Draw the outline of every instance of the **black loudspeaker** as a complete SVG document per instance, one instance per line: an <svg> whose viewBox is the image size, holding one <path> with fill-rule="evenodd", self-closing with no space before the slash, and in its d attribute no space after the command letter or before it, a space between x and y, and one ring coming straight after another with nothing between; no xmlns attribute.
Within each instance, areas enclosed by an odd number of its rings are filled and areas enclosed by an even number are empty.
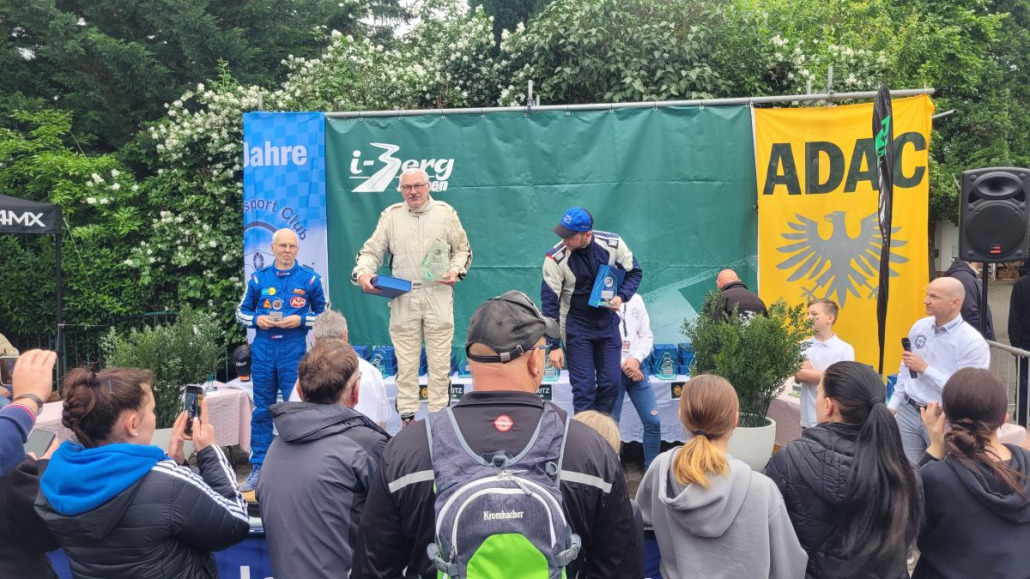
<svg viewBox="0 0 1030 579"><path fill-rule="evenodd" d="M1027 198L1030 191L1030 169L997 167L965 171L962 175L959 224L960 232L959 258L969 262L998 262L1027 260L1028 238L1030 231L1030 205Z"/></svg>

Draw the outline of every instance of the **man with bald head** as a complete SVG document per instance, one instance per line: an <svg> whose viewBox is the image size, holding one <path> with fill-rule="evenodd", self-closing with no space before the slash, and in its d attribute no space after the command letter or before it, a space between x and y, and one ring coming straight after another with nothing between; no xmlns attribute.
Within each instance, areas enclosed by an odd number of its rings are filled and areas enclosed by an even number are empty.
<svg viewBox="0 0 1030 579"><path fill-rule="evenodd" d="M372 281L389 254L390 276L412 281L411 291L391 299L389 330L397 358L397 408L404 426L411 424L420 407L418 375L421 349L424 340L429 371L428 392L430 411L439 411L449 403L450 358L454 331L453 312L453 286L465 276L471 264L472 254L466 233L454 208L431 197L428 174L418 167L401 172L399 189L404 201L388 207L382 212L374 232L358 252L351 280L368 293L378 293Z"/></svg>
<svg viewBox="0 0 1030 579"><path fill-rule="evenodd" d="M297 262L299 243L297 235L291 229L280 229L273 235L271 248L275 259L273 263L253 273L248 281L245 293L236 311L236 320L245 327L257 330L251 350L254 408L252 417L251 454L252 472L241 487L241 491L248 492L256 488L265 454L273 436L272 423L269 407L276 403L276 394L280 392L284 400L288 400L297 378L297 367L306 350L306 334L327 304L326 295L320 275Z"/></svg>
<svg viewBox="0 0 1030 579"><path fill-rule="evenodd" d="M909 331L908 338L911 344L911 352L904 352L895 389L888 408L896 415L906 455L913 465L918 464L929 443L929 436L920 417L920 410L931 402L940 402L942 387L956 370L970 367L987 369L990 361L988 344L978 331L962 319L960 313L966 290L960 281L949 277L941 277L929 283L924 301L927 317L918 320Z"/></svg>
<svg viewBox="0 0 1030 579"><path fill-rule="evenodd" d="M720 293L720 297L717 308L713 314L713 319L718 321L733 314L736 308L737 315L749 318L759 314L766 315L767 311L766 306L759 296L750 291L739 278L736 272L731 269L724 269L718 273L716 283Z"/></svg>

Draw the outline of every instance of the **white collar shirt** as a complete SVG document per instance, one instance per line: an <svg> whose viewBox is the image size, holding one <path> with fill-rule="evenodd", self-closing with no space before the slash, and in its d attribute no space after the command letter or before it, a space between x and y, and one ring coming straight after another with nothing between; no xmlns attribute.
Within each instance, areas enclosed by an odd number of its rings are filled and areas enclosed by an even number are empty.
<svg viewBox="0 0 1030 579"><path fill-rule="evenodd" d="M853 347L835 334L824 341L819 341L814 336L804 341L808 344L804 353L805 357L811 364L814 370L823 371L833 364L840 361L854 361L855 356ZM801 424L805 427L815 426L817 422L815 408L818 384L801 382Z"/></svg>
<svg viewBox="0 0 1030 579"><path fill-rule="evenodd" d="M643 300L637 293L632 298L621 306L618 313L620 318L619 329L622 342L629 345L622 348L622 362L631 356L641 362L650 354L653 346L654 338L650 326L649 316Z"/></svg>
<svg viewBox="0 0 1030 579"><path fill-rule="evenodd" d="M940 401L943 386L955 371L968 367L988 369L990 361L989 347L983 336L959 316L938 328L932 316L918 320L911 328L908 337L911 342L912 351L928 364L925 371L912 378L909 369L902 363L900 367L894 393L888 406L895 411L908 398L919 404Z"/></svg>

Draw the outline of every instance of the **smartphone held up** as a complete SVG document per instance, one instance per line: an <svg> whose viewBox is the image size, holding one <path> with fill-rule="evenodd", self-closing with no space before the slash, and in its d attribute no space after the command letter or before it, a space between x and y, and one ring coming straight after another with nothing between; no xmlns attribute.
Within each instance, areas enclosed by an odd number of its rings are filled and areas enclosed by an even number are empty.
<svg viewBox="0 0 1030 579"><path fill-rule="evenodd" d="M204 397L204 387L199 385L187 385L184 392L182 410L187 413L187 420L184 431L187 436L192 436L193 418L201 418L201 402Z"/></svg>

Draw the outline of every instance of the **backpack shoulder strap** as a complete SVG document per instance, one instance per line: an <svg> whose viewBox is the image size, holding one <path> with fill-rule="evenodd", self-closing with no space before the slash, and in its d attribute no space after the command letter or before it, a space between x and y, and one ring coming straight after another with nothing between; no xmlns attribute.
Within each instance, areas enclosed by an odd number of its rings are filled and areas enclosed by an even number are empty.
<svg viewBox="0 0 1030 579"><path fill-rule="evenodd" d="M555 481L560 487L561 475L566 448L571 420L571 416L567 413L563 428L561 445L558 460L557 469L557 473Z"/></svg>
<svg viewBox="0 0 1030 579"><path fill-rule="evenodd" d="M434 448L433 440L432 419L432 414L424 420L426 431L430 459L431 464L433 460L433 446Z"/></svg>

